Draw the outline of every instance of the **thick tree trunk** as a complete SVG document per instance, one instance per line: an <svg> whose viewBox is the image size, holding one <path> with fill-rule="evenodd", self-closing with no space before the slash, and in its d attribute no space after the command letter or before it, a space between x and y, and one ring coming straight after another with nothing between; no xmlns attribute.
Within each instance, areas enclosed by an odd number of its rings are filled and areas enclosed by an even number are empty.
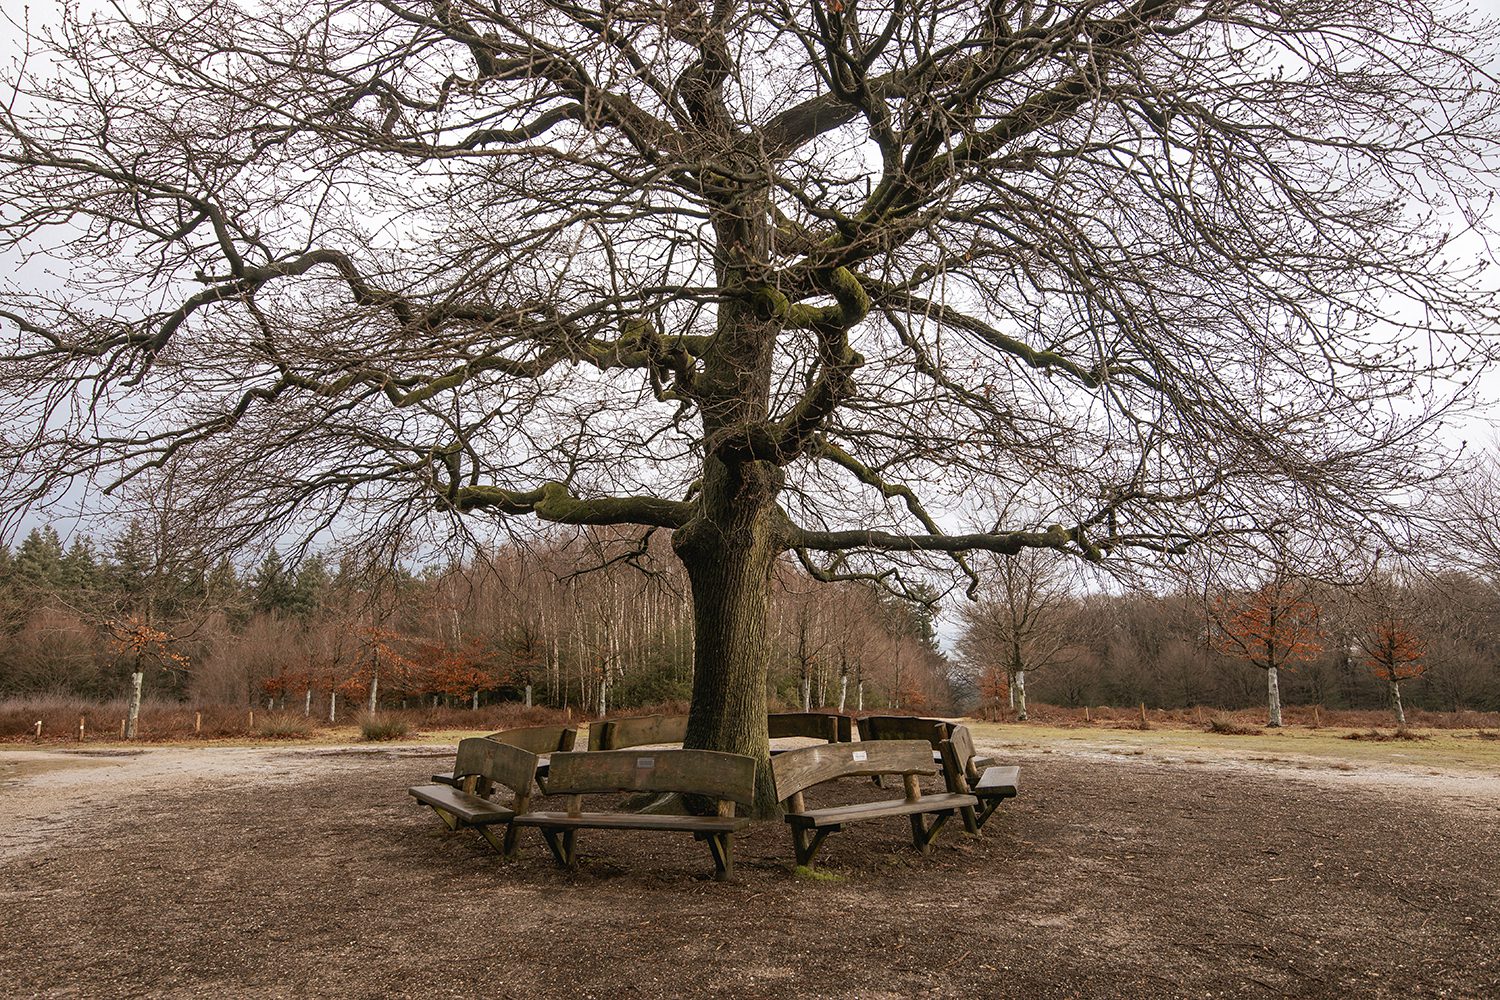
<svg viewBox="0 0 1500 1000"><path fill-rule="evenodd" d="M753 501L771 496L763 482L727 481L733 478L723 466L710 462L717 480L706 485L705 504L712 518L700 518L674 533L673 546L686 569L692 591L695 632L693 695L685 746L750 755L758 761L754 815L773 816L778 809L770 767L765 688L770 654L768 627L771 570L776 556L769 505Z"/></svg>
<svg viewBox="0 0 1500 1000"><path fill-rule="evenodd" d="M1028 717L1026 704L1025 681L1025 669L1016 670L1015 677L1014 694L1018 721L1027 721Z"/></svg>
<svg viewBox="0 0 1500 1000"><path fill-rule="evenodd" d="M1406 719L1400 693L1399 681L1393 680L1391 683L1391 689L1393 701L1393 707L1398 727L1405 727L1406 723Z"/></svg>
<svg viewBox="0 0 1500 1000"><path fill-rule="evenodd" d="M126 739L137 739L138 721L142 698L142 692L144 673L139 669L131 674L131 691L128 704L125 734Z"/></svg>
<svg viewBox="0 0 1500 1000"><path fill-rule="evenodd" d="M529 683L525 685L524 694L524 706L529 710L533 705L533 685Z"/></svg>
<svg viewBox="0 0 1500 1000"><path fill-rule="evenodd" d="M840 682L838 704L838 711L841 713L845 711L847 697L848 681L848 676L846 671L840 675Z"/></svg>
<svg viewBox="0 0 1500 1000"><path fill-rule="evenodd" d="M1279 694L1279 677L1277 668L1272 667L1267 670L1268 680L1268 728L1280 728L1282 724L1281 704Z"/></svg>
<svg viewBox="0 0 1500 1000"><path fill-rule="evenodd" d="M804 672L801 685L801 695L802 711L807 712L811 711L811 677Z"/></svg>

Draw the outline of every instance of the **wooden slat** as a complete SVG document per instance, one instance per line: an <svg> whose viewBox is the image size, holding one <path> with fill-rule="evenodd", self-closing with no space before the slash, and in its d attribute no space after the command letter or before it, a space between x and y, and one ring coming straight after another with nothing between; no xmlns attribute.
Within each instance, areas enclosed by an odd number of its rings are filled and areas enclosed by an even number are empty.
<svg viewBox="0 0 1500 1000"><path fill-rule="evenodd" d="M691 793L749 804L753 801L755 760L748 756L700 750L645 750L638 749L553 754L546 786L548 794L593 794L618 791L645 791Z"/></svg>
<svg viewBox="0 0 1500 1000"><path fill-rule="evenodd" d="M1019 768L1015 766L997 766L986 768L973 789L974 793L982 797L1011 797L1018 795L1019 779Z"/></svg>
<svg viewBox="0 0 1500 1000"><path fill-rule="evenodd" d="M836 744L798 748L775 756L772 761L777 800L783 801L809 787L841 777L892 774L931 774L937 770L928 744L921 740L893 740L868 743Z"/></svg>
<svg viewBox="0 0 1500 1000"><path fill-rule="evenodd" d="M977 805L978 801L974 796L944 793L924 797L916 801L892 800L837 806L786 814L785 821L796 827L817 828L835 826L858 821L894 816L944 812Z"/></svg>
<svg viewBox="0 0 1500 1000"><path fill-rule="evenodd" d="M460 742L455 762L454 779L461 779L475 775L506 787L519 794L529 794L539 761L537 755L521 748L497 742L486 737L464 739Z"/></svg>
<svg viewBox="0 0 1500 1000"><path fill-rule="evenodd" d="M468 825L479 825L497 822L505 822L515 815L511 809L475 795L471 795L447 785L436 784L432 785L411 786L408 792L421 803L448 811Z"/></svg>
<svg viewBox="0 0 1500 1000"><path fill-rule="evenodd" d="M926 741L931 749L936 750L942 740L948 738L955 725L940 719L900 716L870 716L858 720L858 730L862 741L883 740L903 740L918 739Z"/></svg>
<svg viewBox="0 0 1500 1000"><path fill-rule="evenodd" d="M707 817L599 812L584 812L577 816L571 816L564 812L531 812L515 818L516 825L568 829L596 828L601 829L628 829L715 833L732 833L742 829L752 821L747 817Z"/></svg>
<svg viewBox="0 0 1500 1000"><path fill-rule="evenodd" d="M548 726L526 727L506 730L490 734L486 737L497 742L523 749L539 755L560 751L572 751L576 745L578 731L576 727L554 725Z"/></svg>
<svg viewBox="0 0 1500 1000"><path fill-rule="evenodd" d="M795 737L821 739L831 743L839 742L839 721L841 717L832 713L809 713L772 713L767 716L768 732L770 739Z"/></svg>
<svg viewBox="0 0 1500 1000"><path fill-rule="evenodd" d="M681 743L685 739L688 721L687 716L674 716L655 715L649 716L617 719L590 725L589 751L619 750L630 747L675 743Z"/></svg>

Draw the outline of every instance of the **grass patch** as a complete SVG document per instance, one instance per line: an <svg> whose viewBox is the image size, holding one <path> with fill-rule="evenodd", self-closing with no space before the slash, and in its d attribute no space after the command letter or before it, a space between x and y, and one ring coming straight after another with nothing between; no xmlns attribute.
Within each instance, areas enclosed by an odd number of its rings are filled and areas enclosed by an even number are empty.
<svg viewBox="0 0 1500 1000"><path fill-rule="evenodd" d="M1224 735L1257 736L1265 735L1263 729L1239 723L1226 716L1213 716L1207 724L1207 731Z"/></svg>
<svg viewBox="0 0 1500 1000"><path fill-rule="evenodd" d="M843 882L843 877L834 873L805 866L799 865L793 869L794 878L822 882Z"/></svg>
<svg viewBox="0 0 1500 1000"><path fill-rule="evenodd" d="M1473 733L1474 738L1482 740L1500 741L1500 732L1484 730L1480 730Z"/></svg>
<svg viewBox="0 0 1500 1000"><path fill-rule="evenodd" d="M263 720L254 732L259 738L296 740L309 739L314 735L315 727L310 719L297 716L273 716Z"/></svg>
<svg viewBox="0 0 1500 1000"><path fill-rule="evenodd" d="M359 718L360 739L367 742L388 741L405 738L410 734L411 728L406 720L397 716L364 715Z"/></svg>
<svg viewBox="0 0 1500 1000"><path fill-rule="evenodd" d="M1373 728L1367 731L1357 731L1345 734L1340 738L1348 740L1376 742L1411 741L1427 741L1432 739L1430 735L1403 728L1388 733Z"/></svg>

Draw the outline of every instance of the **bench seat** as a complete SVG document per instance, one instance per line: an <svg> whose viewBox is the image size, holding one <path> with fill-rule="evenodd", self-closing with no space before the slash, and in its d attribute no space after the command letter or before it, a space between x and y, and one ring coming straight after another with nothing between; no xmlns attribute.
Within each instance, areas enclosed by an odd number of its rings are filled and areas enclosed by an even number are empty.
<svg viewBox="0 0 1500 1000"><path fill-rule="evenodd" d="M1018 795L1019 775L1019 768L1015 766L989 766L983 768L978 783L971 788L974 795L982 798L993 797L1008 798Z"/></svg>
<svg viewBox="0 0 1500 1000"><path fill-rule="evenodd" d="M446 811L468 826L479 826L492 823L508 822L516 815L513 809L477 795L470 794L448 784L429 784L409 787L408 792L421 803Z"/></svg>
<svg viewBox="0 0 1500 1000"><path fill-rule="evenodd" d="M722 834L735 833L751 823L750 817L699 816L588 812L577 815L553 811L549 812L532 812L515 819L516 825L566 829L633 829Z"/></svg>
<svg viewBox="0 0 1500 1000"><path fill-rule="evenodd" d="M785 820L794 826L813 828L834 827L849 822L893 816L921 814L951 813L961 808L977 806L978 800L972 795L945 793L924 796L915 801L894 800L842 805L786 814Z"/></svg>

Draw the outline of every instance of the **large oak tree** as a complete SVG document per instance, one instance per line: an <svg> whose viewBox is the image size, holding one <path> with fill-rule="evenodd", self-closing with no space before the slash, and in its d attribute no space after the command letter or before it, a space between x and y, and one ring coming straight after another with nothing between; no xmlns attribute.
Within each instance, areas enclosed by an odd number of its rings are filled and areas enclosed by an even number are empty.
<svg viewBox="0 0 1500 1000"><path fill-rule="evenodd" d="M184 514L213 520L229 539L358 519L403 524L439 513L668 529L691 582L698 630L690 744L764 757L768 582L774 561L790 553L818 578L881 574L928 560L1047 547L1095 560L1167 551L1297 517L1333 530L1380 530L1433 471L1420 456L1437 412L1464 386L1485 319L1447 228L1478 219L1495 126L1486 37L1425 0L672 0L138 0L33 30L0 120L0 230L16 252L43 251L57 278L9 287L0 310L8 329L0 386L6 497L15 505L167 463L194 494Z"/></svg>

